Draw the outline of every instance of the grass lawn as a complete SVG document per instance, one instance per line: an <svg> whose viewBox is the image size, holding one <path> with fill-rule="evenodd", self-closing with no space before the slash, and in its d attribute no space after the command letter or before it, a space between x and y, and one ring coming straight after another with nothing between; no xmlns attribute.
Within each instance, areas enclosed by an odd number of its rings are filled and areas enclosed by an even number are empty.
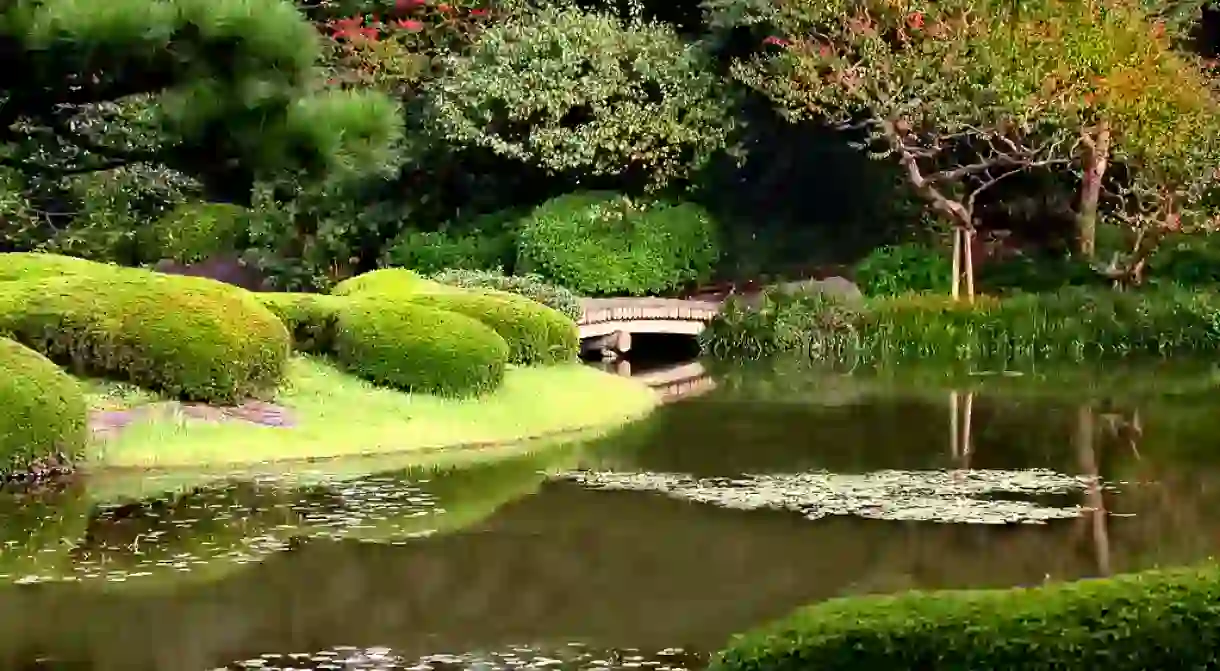
<svg viewBox="0 0 1220 671"><path fill-rule="evenodd" d="M406 453L422 454L447 448L501 445L571 432L595 432L612 428L648 413L657 404L657 395L641 383L576 364L510 369L502 388L479 399L456 400L379 388L343 372L321 359L298 357L291 360L288 381L274 401L292 412L296 425L286 428L262 426L240 421L212 422L177 416L137 421L109 440L95 442L91 463L95 467L142 468L215 468L271 462ZM148 399L129 389L90 383L90 400L97 409Z"/></svg>

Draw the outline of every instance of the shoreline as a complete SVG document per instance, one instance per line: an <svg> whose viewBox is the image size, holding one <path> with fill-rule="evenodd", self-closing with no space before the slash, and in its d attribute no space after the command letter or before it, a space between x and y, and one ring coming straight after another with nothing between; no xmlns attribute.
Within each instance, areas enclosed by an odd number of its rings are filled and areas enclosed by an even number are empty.
<svg viewBox="0 0 1220 671"><path fill-rule="evenodd" d="M281 470L279 466L304 466L349 459L427 459L442 454L528 449L532 443L580 441L648 416L660 403L660 395L640 382L577 364L510 369L504 388L478 399L447 399L374 387L317 359L297 356L292 362L289 383L276 402L295 417L293 422L274 426L233 418L201 417L199 412L175 412L171 404L160 403L170 411L141 413L118 431L91 439L90 453L77 464L77 472L93 476L109 472L145 474L188 471ZM96 394L91 398L92 412L128 412L142 402L115 408L113 400Z"/></svg>

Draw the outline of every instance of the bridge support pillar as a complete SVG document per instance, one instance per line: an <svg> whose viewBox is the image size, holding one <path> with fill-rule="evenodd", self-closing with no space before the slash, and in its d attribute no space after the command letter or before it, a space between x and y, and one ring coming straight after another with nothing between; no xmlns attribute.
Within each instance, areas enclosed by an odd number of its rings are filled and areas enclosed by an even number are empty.
<svg viewBox="0 0 1220 671"><path fill-rule="evenodd" d="M621 355L630 351L632 347L632 334L628 331L618 331L601 336L590 338L582 342L582 352L599 353L604 359L613 361L619 359Z"/></svg>
<svg viewBox="0 0 1220 671"><path fill-rule="evenodd" d="M611 335L613 338L613 349L617 352L621 354L629 352L632 347L632 334L628 331L619 331Z"/></svg>

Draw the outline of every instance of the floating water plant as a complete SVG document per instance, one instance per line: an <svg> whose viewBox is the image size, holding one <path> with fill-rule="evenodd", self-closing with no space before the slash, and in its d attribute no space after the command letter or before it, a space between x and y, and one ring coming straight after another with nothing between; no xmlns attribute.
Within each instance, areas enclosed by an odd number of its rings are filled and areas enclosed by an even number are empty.
<svg viewBox="0 0 1220 671"><path fill-rule="evenodd" d="M1054 506L1031 500L1009 500L990 498L999 495L1035 496L1078 493L1094 482L1092 477L1066 475L1043 469L1022 470L878 471L856 476L823 472L751 475L734 478L697 478L685 474L572 471L560 477L593 489L651 491L677 498L736 509L773 509L794 511L812 520L834 515L851 515L870 519L975 524L1045 523L1049 520L1075 518L1087 510L1079 505Z"/></svg>

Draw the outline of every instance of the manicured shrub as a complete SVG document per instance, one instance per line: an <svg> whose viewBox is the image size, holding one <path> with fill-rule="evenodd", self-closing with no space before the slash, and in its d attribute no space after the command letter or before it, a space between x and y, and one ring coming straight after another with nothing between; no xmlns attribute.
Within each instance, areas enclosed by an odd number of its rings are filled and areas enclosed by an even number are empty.
<svg viewBox="0 0 1220 671"><path fill-rule="evenodd" d="M565 288L547 282L537 275L505 275L499 272L490 271L447 270L429 277L434 281L449 286L468 289L488 289L507 292L520 295L547 306L577 322L583 314L583 309L579 298L572 292Z"/></svg>
<svg viewBox="0 0 1220 671"><path fill-rule="evenodd" d="M178 206L140 230L140 248L142 258L151 261L170 259L182 263L195 263L222 253L233 252L239 248L249 226L249 209L226 203L186 203Z"/></svg>
<svg viewBox="0 0 1220 671"><path fill-rule="evenodd" d="M31 280L69 276L98 276L124 270L120 267L79 258L54 254L30 252L15 252L11 253L0 253L0 282L18 280Z"/></svg>
<svg viewBox="0 0 1220 671"><path fill-rule="evenodd" d="M36 460L60 454L71 457L84 453L87 437L87 407L83 392L78 383L55 364L40 354L10 339L0 337L0 412L0 474L26 468Z"/></svg>
<svg viewBox="0 0 1220 671"><path fill-rule="evenodd" d="M360 297L343 306L339 313L335 341L335 352L339 361L356 374L368 380L407 391L457 397L478 395L494 390L502 383L509 356L509 347L494 330L475 319L459 314L424 306Z"/></svg>
<svg viewBox="0 0 1220 671"><path fill-rule="evenodd" d="M1210 565L1198 568L1148 572L1027 589L939 592L839 599L808 607L774 624L736 638L713 660L710 671L855 671L877 669L889 671L933 671L941 669L1013 669L1079 671L1145 671L1151 669L1212 669L1220 665L1220 610L1215 606L1220 594L1220 568Z"/></svg>
<svg viewBox="0 0 1220 671"><path fill-rule="evenodd" d="M382 262L385 266L407 268L422 274L430 274L449 269L474 270L485 270L500 269L512 261L514 250L512 239L505 236L491 237L475 232L466 233L447 231L405 231L386 248Z"/></svg>
<svg viewBox="0 0 1220 671"><path fill-rule="evenodd" d="M381 294L407 295L418 292L439 289L441 285L426 279L414 272L400 268L385 268L357 275L338 283L330 292L335 296L347 296Z"/></svg>
<svg viewBox="0 0 1220 671"><path fill-rule="evenodd" d="M441 294L424 294L410 297L410 303L458 313L476 319L495 330L509 346L509 362L523 365L550 364L575 360L579 353L579 334L573 321L558 312L532 300L514 294L498 292L455 291Z"/></svg>
<svg viewBox="0 0 1220 671"><path fill-rule="evenodd" d="M300 351L310 353L326 353L332 350L339 311L344 303L345 298L318 294L283 292L255 293L259 301L280 319L292 336L294 348Z"/></svg>
<svg viewBox="0 0 1220 671"><path fill-rule="evenodd" d="M909 243L877 248L858 263L855 269L855 279L862 292L868 296L885 296L916 292L948 293L952 279L951 252L926 245Z"/></svg>
<svg viewBox="0 0 1220 671"><path fill-rule="evenodd" d="M202 278L163 275L145 271L127 270L102 279L84 276L14 282L0 293L0 331L77 371L118 378L175 396L208 402L234 402L270 389L280 383L291 343L284 325L247 291Z"/></svg>
<svg viewBox="0 0 1220 671"><path fill-rule="evenodd" d="M718 257L715 223L706 211L695 204L637 201L610 192L581 192L558 197L541 205L520 223L516 272L538 274L550 281L583 295L637 295L662 294L709 278Z"/></svg>

